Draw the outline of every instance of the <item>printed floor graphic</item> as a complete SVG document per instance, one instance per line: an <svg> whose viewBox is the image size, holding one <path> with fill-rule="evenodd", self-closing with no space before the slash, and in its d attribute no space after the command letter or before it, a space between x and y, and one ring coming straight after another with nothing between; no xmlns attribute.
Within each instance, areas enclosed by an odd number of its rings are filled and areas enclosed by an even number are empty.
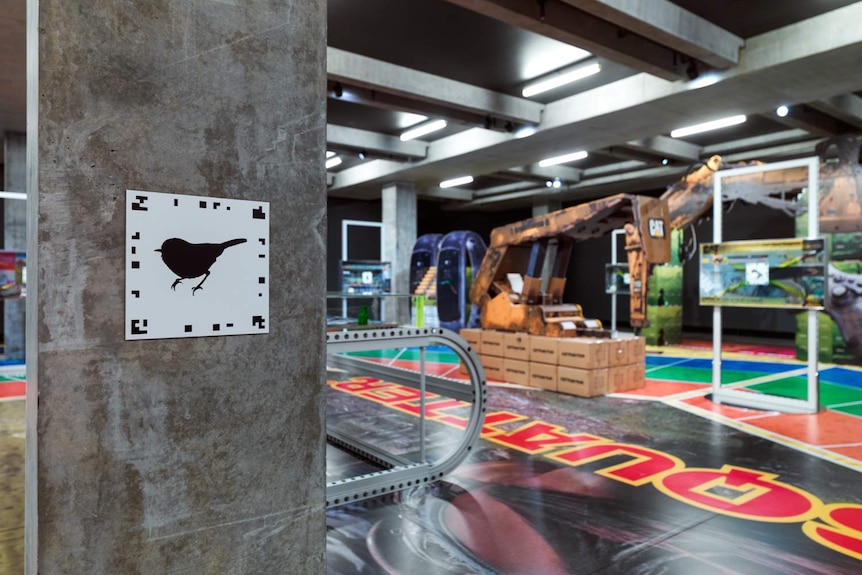
<svg viewBox="0 0 862 575"><path fill-rule="evenodd" d="M858 488L862 463L862 371L827 365L821 372L821 412L813 415L790 415L713 404L709 399L712 363L707 358L673 355L677 350L662 349L648 357L647 387L629 393L586 399L504 384L490 386L484 438L469 460L441 482L384 499L337 507L327 512L328 535L327 572L332 575L373 574L562 574L566 573L699 575L704 574L846 574L862 572L862 491ZM416 395L407 388L354 373L329 372L328 426L411 459L418 457ZM792 386L801 363L781 360L757 361L735 356L724 360L724 379L738 386ZM427 399L429 458L454 445L460 407L432 396ZM370 465L332 447L327 454L329 480L373 470ZM363 354L370 360L415 370L419 360L416 349ZM426 355L427 372L461 378L449 352L431 348Z"/></svg>

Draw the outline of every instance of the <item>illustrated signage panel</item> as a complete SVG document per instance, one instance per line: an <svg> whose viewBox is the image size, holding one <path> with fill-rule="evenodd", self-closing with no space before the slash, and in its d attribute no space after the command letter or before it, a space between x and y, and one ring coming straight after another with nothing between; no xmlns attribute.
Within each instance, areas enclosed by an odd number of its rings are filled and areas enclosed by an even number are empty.
<svg viewBox="0 0 862 575"><path fill-rule="evenodd" d="M605 277L606 283L605 292L609 294L626 295L630 294L630 289L631 277L629 271L628 263L607 263L605 266Z"/></svg>
<svg viewBox="0 0 862 575"><path fill-rule="evenodd" d="M27 260L25 252L8 251L0 251L0 298L21 298L26 296L26 262Z"/></svg>
<svg viewBox="0 0 862 575"><path fill-rule="evenodd" d="M788 239L727 242L716 244L702 244L700 254L700 305L706 305L798 309L820 309L825 305L827 260L824 239Z"/></svg>
<svg viewBox="0 0 862 575"><path fill-rule="evenodd" d="M153 192L126 190L126 340L269 333L269 203L252 201Z"/></svg>

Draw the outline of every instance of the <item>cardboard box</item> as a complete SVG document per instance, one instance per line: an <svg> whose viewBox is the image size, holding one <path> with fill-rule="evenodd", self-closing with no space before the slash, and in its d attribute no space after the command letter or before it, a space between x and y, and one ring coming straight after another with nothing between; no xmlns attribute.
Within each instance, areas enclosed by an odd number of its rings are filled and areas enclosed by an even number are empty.
<svg viewBox="0 0 862 575"><path fill-rule="evenodd" d="M492 379L502 381L505 379L503 373L503 357L490 356L482 354L479 358L484 370L486 379Z"/></svg>
<svg viewBox="0 0 862 575"><path fill-rule="evenodd" d="M557 390L559 392L582 397L592 397L604 395L608 392L608 369L598 369L588 370L566 367L558 367L558 379Z"/></svg>
<svg viewBox="0 0 862 575"><path fill-rule="evenodd" d="M607 367L609 359L608 353L609 349L608 340L589 338L559 338L558 343L558 366L582 369L594 369Z"/></svg>
<svg viewBox="0 0 862 575"><path fill-rule="evenodd" d="M628 367L630 366L619 366L617 367L612 367L607 369L607 393L615 393L625 391L628 389L627 385L629 372Z"/></svg>
<svg viewBox="0 0 862 575"><path fill-rule="evenodd" d="M458 333L472 348L474 352L478 354L482 353L481 349L482 329L463 329Z"/></svg>
<svg viewBox="0 0 862 575"><path fill-rule="evenodd" d="M628 340L630 338L625 338L621 339L611 339L605 340L608 348L608 366L615 367L624 366L630 364L628 353L629 349Z"/></svg>
<svg viewBox="0 0 862 575"><path fill-rule="evenodd" d="M506 332L490 330L482 330L481 335L481 341L482 355L486 355L500 357L504 357L504 337Z"/></svg>
<svg viewBox="0 0 862 575"><path fill-rule="evenodd" d="M645 346L646 342L644 337L635 336L631 337L623 338L627 346L627 364L645 363Z"/></svg>
<svg viewBox="0 0 862 575"><path fill-rule="evenodd" d="M508 382L523 385L529 385L530 381L530 365L527 361L505 358L503 361L503 379Z"/></svg>
<svg viewBox="0 0 862 575"><path fill-rule="evenodd" d="M530 371L529 386L535 387L551 391L557 391L558 381L558 367L554 365L549 365L544 363L530 362Z"/></svg>
<svg viewBox="0 0 862 575"><path fill-rule="evenodd" d="M645 363L641 362L635 363L628 366L627 380L627 391L629 391L643 388L645 385Z"/></svg>
<svg viewBox="0 0 862 575"><path fill-rule="evenodd" d="M525 361L529 361L530 357L530 352L529 345L530 335L523 333L505 333L503 347L504 345L503 358Z"/></svg>
<svg viewBox="0 0 862 575"><path fill-rule="evenodd" d="M530 336L530 361L533 363L540 363L554 366L558 365L558 348L559 338L540 336Z"/></svg>

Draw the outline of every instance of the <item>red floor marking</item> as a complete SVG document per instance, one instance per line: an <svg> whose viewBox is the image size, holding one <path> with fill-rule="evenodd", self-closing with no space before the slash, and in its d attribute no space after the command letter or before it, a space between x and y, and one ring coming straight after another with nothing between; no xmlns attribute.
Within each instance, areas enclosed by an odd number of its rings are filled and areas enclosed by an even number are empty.
<svg viewBox="0 0 862 575"><path fill-rule="evenodd" d="M699 387L707 388L709 386L683 382L659 380L649 380L648 378L645 387L625 392L621 392L622 395L628 394L641 396L658 397L663 397L676 395L680 393L690 392Z"/></svg>
<svg viewBox="0 0 862 575"><path fill-rule="evenodd" d="M26 382L22 380L14 381L0 382L0 398L24 398L26 394Z"/></svg>
<svg viewBox="0 0 862 575"><path fill-rule="evenodd" d="M862 446L856 446L852 447L844 447L828 448L828 450L841 455L861 461L862 461ZM859 438L857 435L857 439Z"/></svg>
<svg viewBox="0 0 862 575"><path fill-rule="evenodd" d="M747 421L751 425L816 446L849 443L859 441L860 422L858 418L831 411L822 411L816 414L780 414L770 417Z"/></svg>

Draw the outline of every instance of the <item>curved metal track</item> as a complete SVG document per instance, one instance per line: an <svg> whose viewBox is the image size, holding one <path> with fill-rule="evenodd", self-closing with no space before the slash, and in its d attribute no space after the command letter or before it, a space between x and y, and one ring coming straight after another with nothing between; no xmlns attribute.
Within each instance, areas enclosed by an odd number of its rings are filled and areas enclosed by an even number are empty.
<svg viewBox="0 0 862 575"><path fill-rule="evenodd" d="M484 373L477 356L467 342L454 332L440 328L405 327L396 328L327 332L327 362L330 366L356 370L383 380L415 388L420 391L420 428L421 462L413 463L368 444L334 432L326 432L328 441L389 469L327 483L326 488L326 508L374 497L438 480L454 469L469 455L480 436L486 412L486 383ZM467 402L470 406L468 422L458 445L449 456L434 462L425 462L425 402L426 391ZM425 375L424 370L424 351L428 345L444 345L452 349L465 364L470 382ZM421 349L423 369L421 373L373 363L337 354L351 352L397 348L416 347Z"/></svg>

